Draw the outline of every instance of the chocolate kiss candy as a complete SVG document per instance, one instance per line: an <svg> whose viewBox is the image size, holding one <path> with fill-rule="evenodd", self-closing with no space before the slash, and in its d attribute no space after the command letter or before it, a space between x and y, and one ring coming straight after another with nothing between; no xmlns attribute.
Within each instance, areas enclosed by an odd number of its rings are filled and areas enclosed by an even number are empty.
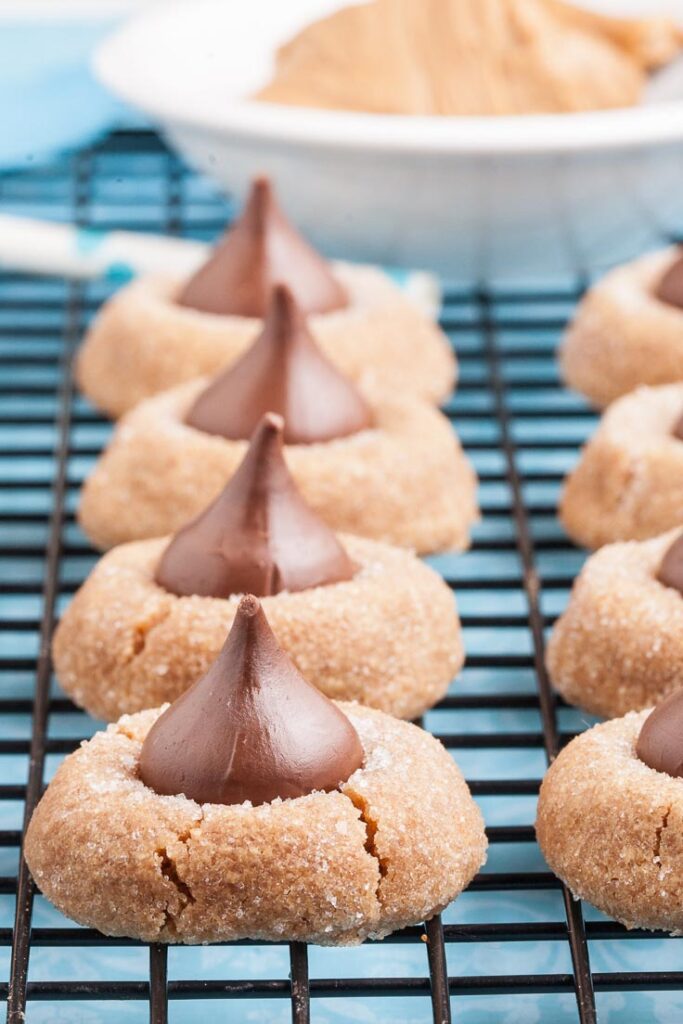
<svg viewBox="0 0 683 1024"><path fill-rule="evenodd" d="M674 777L683 777L683 690L679 690L666 699L653 710L642 727L636 746L636 753L639 759L651 768Z"/></svg>
<svg viewBox="0 0 683 1024"><path fill-rule="evenodd" d="M655 291L655 296L661 301L667 304L683 309L683 254L681 254L669 268L660 281Z"/></svg>
<svg viewBox="0 0 683 1024"><path fill-rule="evenodd" d="M683 595L683 534L682 532L667 550L659 567L656 578L661 583L666 586L677 590Z"/></svg>
<svg viewBox="0 0 683 1024"><path fill-rule="evenodd" d="M286 286L276 285L262 332L243 356L200 394L187 416L186 422L200 431L234 440L248 439L262 416L269 411L282 415L285 421L284 442L290 444L310 444L350 435L371 426L370 411L355 386L334 367L316 345L290 290Z"/></svg>
<svg viewBox="0 0 683 1024"><path fill-rule="evenodd" d="M262 318L265 314L273 284L277 281L288 283L305 313L326 313L346 307L348 303L347 295L323 259L298 233L285 217L276 200L269 179L262 177L254 180L246 205L241 216L219 242L210 258L189 281L177 300L180 305L215 314Z"/></svg>
<svg viewBox="0 0 683 1024"><path fill-rule="evenodd" d="M363 751L358 735L346 716L325 696L306 681L278 645L257 599L250 595L242 599L227 641L210 670L159 717L143 743L140 759L140 774L144 783L160 795L183 795L200 803L235 804L251 801L254 805L338 788L362 765Z"/></svg>
<svg viewBox="0 0 683 1024"><path fill-rule="evenodd" d="M177 533L164 552L156 574L156 582L168 591L181 595L197 595L225 598L233 594L273 595L283 590L296 591L351 579L356 568L334 534L311 510L300 495L285 463L282 451L282 418L268 413L257 426L245 458L221 494L206 510Z"/></svg>

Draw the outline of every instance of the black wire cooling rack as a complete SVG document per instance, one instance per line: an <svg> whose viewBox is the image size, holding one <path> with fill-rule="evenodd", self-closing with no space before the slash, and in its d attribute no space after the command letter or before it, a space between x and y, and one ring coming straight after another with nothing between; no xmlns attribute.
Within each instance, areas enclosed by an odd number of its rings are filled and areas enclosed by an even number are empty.
<svg viewBox="0 0 683 1024"><path fill-rule="evenodd" d="M197 1004L212 1000L202 1019L255 1020L237 1008L273 1006L260 1020L290 1018L298 1024L317 1019L355 1020L580 1021L612 1020L636 993L653 993L633 1021L656 1018L683 987L683 971L659 969L672 963L675 940L629 932L576 903L543 865L534 846L533 809L543 767L584 720L555 701L543 665L544 632L560 609L582 558L565 539L554 517L560 479L595 420L583 404L558 386L553 351L581 288L580 279L554 291L448 292L442 321L458 348L462 382L446 409L480 473L483 520L470 553L434 560L457 594L467 640L468 666L445 700L424 721L454 753L486 815L492 858L453 913L385 939L384 949L410 948L416 956L409 975L399 969L357 969L378 945L369 943L348 960L333 951L309 971L309 950L301 944L282 945L279 974L255 943L222 946L223 956L254 948L258 955L248 977L234 970L188 973L190 952L108 938L50 915L19 856L22 831L55 764L96 727L53 686L49 647L55 619L96 558L75 525L74 510L79 487L110 429L74 392L71 376L71 358L89 318L112 287L6 274L0 277L0 566L0 865L0 970L10 1024L25 1021L196 1020ZM206 184L186 171L152 133L117 131L95 147L43 169L0 177L0 206L5 210L74 221L84 226L161 231L211 238L223 227L228 209ZM531 920L523 908L549 893ZM638 942L637 970L624 950ZM478 955L462 970L467 948Z"/></svg>

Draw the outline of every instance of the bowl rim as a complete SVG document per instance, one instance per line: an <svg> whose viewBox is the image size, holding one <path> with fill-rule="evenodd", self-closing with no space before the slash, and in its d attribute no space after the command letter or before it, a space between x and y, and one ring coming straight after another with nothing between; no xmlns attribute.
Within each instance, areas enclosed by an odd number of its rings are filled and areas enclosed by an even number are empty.
<svg viewBox="0 0 683 1024"><path fill-rule="evenodd" d="M186 3L169 3L136 13L104 39L91 57L93 71L102 83L120 98L170 126L195 133L266 140L285 144L349 150L399 152L419 156L454 155L466 157L550 155L636 149L659 145L671 145L683 141L683 100L651 103L633 107L576 113L502 116L425 116L380 114L287 106L251 100L233 100L224 104L219 113L197 108L188 94L184 96L165 94L148 80L134 81L130 76L129 54L138 44L135 39L156 23L170 20ZM221 0L204 0L204 7L217 6Z"/></svg>

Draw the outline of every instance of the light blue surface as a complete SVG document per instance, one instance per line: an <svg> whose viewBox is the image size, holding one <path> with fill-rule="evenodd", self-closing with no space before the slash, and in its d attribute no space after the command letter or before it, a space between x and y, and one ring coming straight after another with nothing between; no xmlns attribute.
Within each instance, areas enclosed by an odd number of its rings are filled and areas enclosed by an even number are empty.
<svg viewBox="0 0 683 1024"><path fill-rule="evenodd" d="M95 81L88 67L89 57L94 47L110 29L112 22L99 20L88 23L75 20L57 21L50 18L40 21L36 19L14 22L0 19L0 169L40 163L57 151L83 143L103 132L121 115L122 109Z"/></svg>
<svg viewBox="0 0 683 1024"><path fill-rule="evenodd" d="M0 278L0 358L18 393L0 393L0 413L7 418L43 417L45 422L23 426L0 422L0 486L0 510L16 517L1 526L4 543L38 551L2 559L0 574L7 585L0 599L0 656L32 659L37 653L37 630L20 628L20 622L41 617L40 594L12 592L11 582L40 584L46 566L39 552L46 539L46 523L30 516L49 513L54 461L48 454L55 441L55 360L60 350L63 304L69 291L63 282ZM519 454L526 470L562 475L596 420L576 397L555 389L555 365L550 353L560 328L502 330L496 334L507 381L535 380L534 387L513 387L509 394L513 437L530 447ZM515 550L480 550L432 559L432 563L454 581L461 615L519 616L519 624L487 629L470 625L464 630L468 656L503 654L528 658L532 641L523 620L526 604ZM455 425L482 478L480 497L487 512L475 535L483 541L514 538L501 452L475 448L498 438L482 340L475 331L459 326L453 333L461 357L461 389L452 405ZM153 231L165 224L163 177L167 157L145 154L126 159L111 154L99 159L89 220L107 227L143 217ZM456 978L483 974L570 973L569 945L564 941L448 944L449 973ZM109 946L98 948L33 948L29 980L147 980L148 950ZM169 954L169 979L287 979L289 964L287 947L172 948ZM576 1024L577 1014L573 994L552 993L544 995L454 996L452 1003L457 1024ZM422 942L407 945L378 944L350 950L310 949L310 977L428 976L427 951ZM446 923L562 922L565 915L558 890L524 890L508 892L467 892L443 914ZM312 1024L429 1024L432 1018L428 998L312 999ZM590 941L593 971L679 970L683 947L677 940ZM28 1002L28 1024L141 1024L149 1019L148 1003L140 1002ZM264 1001L170 1001L170 1020L175 1024L225 1020L235 1024L283 1024L291 1018L287 999ZM683 992L661 993L598 993L600 1024L638 1024L675 1021L683 1018ZM437 710L427 714L426 725L435 731L458 733L539 732L539 711L503 708L488 710ZM454 753L469 779L535 779L545 771L540 748L498 749L456 749ZM3 202L9 209L70 215L70 180L64 167L45 178L19 174L4 181ZM524 665L499 669L467 667L452 687L453 694L535 694L534 671ZM93 451L105 442L111 428L88 414L85 401L76 400L79 421L72 431L68 507L74 509L79 485L94 461ZM564 536L551 508L557 500L557 481L528 483L533 536L556 541ZM488 826L532 825L536 802L533 796L479 797ZM543 860L535 843L493 843L485 871L545 871ZM65 527L61 585L79 584L95 559L72 521ZM191 177L184 184L190 226L223 219L223 209L206 185ZM98 726L76 709L50 716L49 738L86 738ZM543 305L496 305L493 316L511 315L522 323L565 317L567 304L552 302ZM540 551L537 559L545 577L575 573L582 561L581 553L569 549ZM31 669L10 669L0 675L2 696L31 697L34 679ZM0 775L4 783L22 783L27 775L26 755L0 755ZM30 735L30 715L14 714L0 721L2 739L27 739ZM69 927L70 923L38 896L33 923L38 927ZM22 802L0 800L0 830L21 827ZM543 589L542 602L546 615L557 615L567 600L567 587ZM475 305L459 303L445 309L448 322L474 323ZM0 846L0 876L16 872L17 848ZM97 283L86 290L88 317L111 286ZM0 895L0 929L13 925L13 897ZM561 711L562 729L578 729L589 723L579 712ZM0 983L9 977L9 950L0 946ZM52 776L62 756L48 755L45 778ZM533 445L549 437L559 439L555 452ZM549 415L531 419L524 414L542 404ZM506 590L485 585L498 578L511 581ZM534 358L517 358L519 348L539 350ZM468 419L468 412L484 410L483 419ZM597 911L584 907L589 919L601 919ZM61 610L70 598L65 591L58 601Z"/></svg>
<svg viewBox="0 0 683 1024"><path fill-rule="evenodd" d="M459 976L524 972L563 973L572 970L566 942L449 945L450 972ZM169 960L169 978L283 978L288 974L287 949L266 947L258 950L222 948L172 949ZM67 949L35 949L31 961L31 979L146 979L148 966L146 951L137 949ZM374 946L359 950L310 950L311 977L425 976L426 949L418 943L413 946ZM558 892L467 893L444 914L445 922L526 921L563 920L561 901ZM481 1024L488 1022L576 1021L575 1001L570 994L536 996L454 998L455 1020ZM432 1019L428 1000L313 1000L313 1020L321 1024L394 1020L398 1024L426 1024ZM675 942L592 943L593 970L677 969L681 947ZM70 1024L147 1020L147 1006L143 1003L30 1003L27 1021L45 1024L69 1020ZM465 750L455 753L469 778L539 778L545 766L540 750ZM683 1010L683 995L600 995L601 1021L628 1024L649 1020L667 1021ZM539 728L536 711L436 712L429 715L426 724L441 731L508 731ZM534 692L533 676L529 670L465 670L457 685L457 693ZM527 654L531 646L526 629L466 630L468 654L492 653ZM461 579L518 571L516 555L477 552L454 559L433 560ZM493 846L486 870L543 871L542 857L534 845ZM484 589L460 593L462 614L495 608L506 614L525 610L521 590L492 592ZM481 799L488 824L531 824L535 810L532 797ZM250 1002L215 1005L214 1012L228 1012L233 1022L284 1022L290 1018L286 1002ZM207 1008L196 1002L171 1003L171 1020L193 1024L207 1019ZM76 712L66 721L54 719L66 735L89 735L93 724ZM51 459L29 459L21 476L48 481L52 471ZM57 926L68 923L41 899L37 900L35 926ZM29 656L35 653L35 638L10 633L6 640L15 655ZM491 424L463 420L459 425L466 440L474 441L487 436ZM19 781L26 775L26 758L7 758L5 779ZM65 578L79 578L92 559L65 559ZM72 479L76 485L92 460L76 458L72 463ZM21 432L9 429L3 436L10 447L27 443ZM13 734L28 736L29 719L12 719ZM22 579L30 569L23 558L11 567ZM29 678L15 681L16 693L30 693ZM483 484L482 492L490 498L502 485ZM7 904L0 926L10 924L11 906ZM16 823L16 809L7 807L7 824ZM473 457L480 471L485 473L487 458ZM547 572L565 567L549 557ZM463 393L462 410L472 403L472 397ZM50 757L48 778L60 758ZM99 427L91 433L103 438L108 428ZM480 536L492 531L490 524L482 525Z"/></svg>

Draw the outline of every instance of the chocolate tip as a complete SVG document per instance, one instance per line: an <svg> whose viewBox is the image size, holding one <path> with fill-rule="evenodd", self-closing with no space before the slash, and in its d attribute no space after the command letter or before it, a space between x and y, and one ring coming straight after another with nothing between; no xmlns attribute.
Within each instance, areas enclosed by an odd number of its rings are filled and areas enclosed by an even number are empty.
<svg viewBox="0 0 683 1024"><path fill-rule="evenodd" d="M285 422L283 417L275 412L269 411L264 414L257 425L255 433L266 432L271 435L283 433Z"/></svg>
<svg viewBox="0 0 683 1024"><path fill-rule="evenodd" d="M273 210L273 203L274 195L271 181L266 175L259 175L252 179L245 207L254 224L260 232L265 230L270 216L269 211Z"/></svg>
<svg viewBox="0 0 683 1024"><path fill-rule="evenodd" d="M257 597L251 594L247 594L242 597L238 606L238 612L242 617L252 618L258 613L261 607L261 604Z"/></svg>
<svg viewBox="0 0 683 1024"><path fill-rule="evenodd" d="M287 344L295 340L299 331L306 331L305 322L301 309L291 288L283 282L274 282L269 296L266 316L269 329L269 336L272 340Z"/></svg>
<svg viewBox="0 0 683 1024"><path fill-rule="evenodd" d="M271 304L282 303L288 303L295 304L295 300L294 295L290 287L285 283L281 281L278 281L273 284L271 295Z"/></svg>

